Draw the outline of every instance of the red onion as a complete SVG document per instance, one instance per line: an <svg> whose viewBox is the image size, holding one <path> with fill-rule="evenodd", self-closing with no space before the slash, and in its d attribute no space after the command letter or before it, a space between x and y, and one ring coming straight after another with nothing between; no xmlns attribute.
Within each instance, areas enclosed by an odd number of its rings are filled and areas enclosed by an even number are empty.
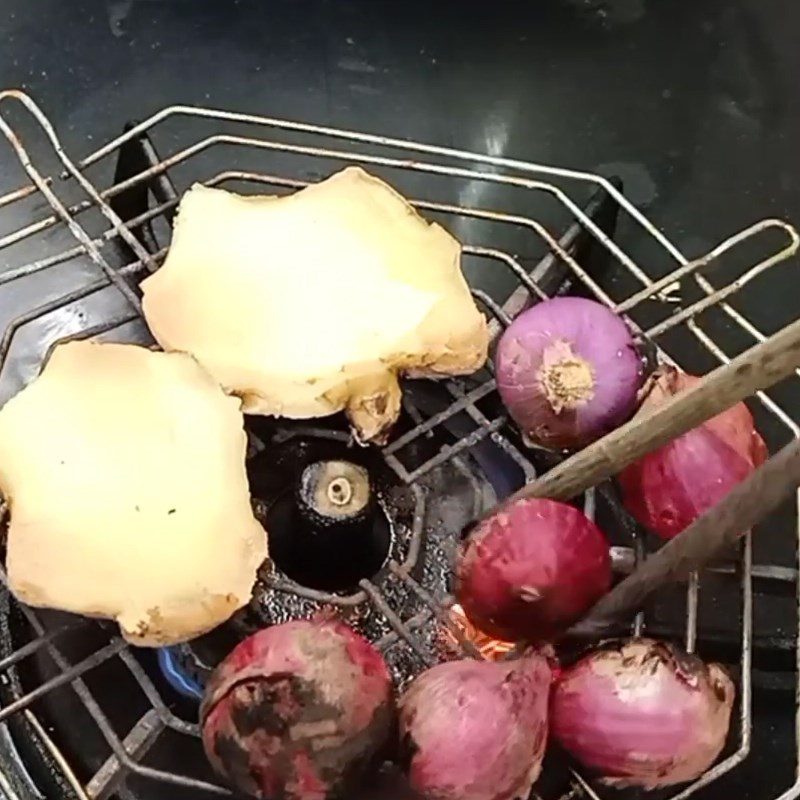
<svg viewBox="0 0 800 800"><path fill-rule="evenodd" d="M563 631L579 618L608 590L611 580L609 545L600 529L581 512L570 505L547 499L525 499L502 509L477 526L461 545L456 562L456 596L469 620L485 633L505 641L534 641L549 640Z"/></svg>
<svg viewBox="0 0 800 800"><path fill-rule="evenodd" d="M495 361L496 379L500 395L512 418L533 442L549 448L573 448L583 446L613 429L628 418L633 411L642 382L642 362L635 348L631 333L624 321L604 305L590 300L574 297L560 297L539 303L518 316L503 334L498 346Z"/></svg>
<svg viewBox="0 0 800 800"><path fill-rule="evenodd" d="M214 671L201 706L203 745L213 767L240 791L257 798L286 798L292 800L321 800L344 790L371 764L390 739L394 721L393 692L388 670L380 654L371 644L342 623L330 621L294 621L264 629L241 642Z"/></svg>
<svg viewBox="0 0 800 800"><path fill-rule="evenodd" d="M548 697L552 674L547 658L533 651L516 662L495 662L465 660L449 662L433 667L416 678L400 701L400 727L410 784L422 797L438 800L509 800L527 797L540 772L547 736Z"/></svg>
<svg viewBox="0 0 800 800"><path fill-rule="evenodd" d="M744 403L738 404L641 459L624 470L619 476L625 506L636 519L663 539L672 539L704 512L721 500L734 486L748 476L767 456L766 446L754 427L753 418ZM668 367L661 370L638 413L644 413L662 404L676 393L697 383L700 379Z"/></svg>
<svg viewBox="0 0 800 800"><path fill-rule="evenodd" d="M651 789L693 780L710 767L722 750L727 736L735 691L731 680L718 664L706 664L670 645L645 638L619 643L609 643L562 672L555 686L551 706L551 734L558 743L587 769L603 777L605 783L617 786L636 786Z"/></svg>

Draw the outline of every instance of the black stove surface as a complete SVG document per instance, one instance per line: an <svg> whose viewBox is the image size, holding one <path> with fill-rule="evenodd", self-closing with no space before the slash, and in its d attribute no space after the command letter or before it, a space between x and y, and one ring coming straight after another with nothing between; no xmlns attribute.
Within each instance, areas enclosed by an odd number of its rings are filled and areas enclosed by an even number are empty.
<svg viewBox="0 0 800 800"><path fill-rule="evenodd" d="M800 5L782 0L535 0L514 4L287 0L199 3L194 0L5 0L1 22L0 85L25 88L50 115L68 152L79 156L119 133L124 123L174 103L205 105L340 126L622 176L627 194L691 257L754 220L774 215L800 223L800 185L795 178L800 138L800 53L796 46L800 25ZM716 783L707 797L772 798L793 781L794 702L766 661L754 691L755 726L752 753L745 766ZM742 308L767 329L799 312L797 294L770 280L742 300ZM756 631L768 634L782 674L792 666L792 633L771 606L756 617ZM786 548L762 538L757 542L757 562L785 563ZM0 147L0 177L14 155Z"/></svg>

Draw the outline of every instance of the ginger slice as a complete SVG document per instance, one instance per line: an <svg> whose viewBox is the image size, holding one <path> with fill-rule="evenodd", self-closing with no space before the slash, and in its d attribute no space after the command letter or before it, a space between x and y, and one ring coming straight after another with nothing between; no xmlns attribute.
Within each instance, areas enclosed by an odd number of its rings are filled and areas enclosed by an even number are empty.
<svg viewBox="0 0 800 800"><path fill-rule="evenodd" d="M468 374L484 364L488 345L487 322L475 305L460 267L461 245L439 225L425 221L405 199L383 181L352 166L292 195L247 197L198 185L183 196L170 250L162 268L143 282L145 316L154 336L165 350L191 352L228 391L242 397L244 412L306 419L345 410L361 441L380 439L399 415L401 395L397 376L407 372L420 376Z"/></svg>
<svg viewBox="0 0 800 800"><path fill-rule="evenodd" d="M41 375L0 410L0 487L12 511L6 553L10 591L24 603L117 620L126 639L138 645L163 645L187 640L214 628L250 600L257 569L267 556L267 535L252 513L244 464L246 441L239 401L224 394L217 383L188 355L159 353L134 345L75 342L57 346Z"/></svg>

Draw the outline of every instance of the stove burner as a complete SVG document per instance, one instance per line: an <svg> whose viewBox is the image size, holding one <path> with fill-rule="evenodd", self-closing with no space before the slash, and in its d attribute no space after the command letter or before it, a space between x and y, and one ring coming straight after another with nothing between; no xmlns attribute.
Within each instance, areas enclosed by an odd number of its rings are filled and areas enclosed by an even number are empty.
<svg viewBox="0 0 800 800"><path fill-rule="evenodd" d="M364 467L345 460L323 460L311 463L304 468L294 491L285 493L273 503L267 514L271 556L277 567L290 578L307 587L328 591L354 590L361 578L370 578L378 572L386 560L391 544L391 531L388 519L378 501L367 471Z"/></svg>
<svg viewBox="0 0 800 800"><path fill-rule="evenodd" d="M376 452L349 448L349 436L295 427L295 435L286 435L286 425L277 428L256 420L257 433L252 434L260 445L247 463L256 514L269 531L270 555L278 573L309 589L345 595L359 589L358 582L381 571L390 556L396 558L402 554L400 543L407 535L410 509L403 501L408 492L396 483ZM387 632L367 604L345 610L278 591L258 582L251 604L212 632L190 642L157 651L158 672L183 703L188 700L194 709L212 669L241 639L262 627L291 619L327 614L345 618L353 625L366 624L369 637L376 639Z"/></svg>

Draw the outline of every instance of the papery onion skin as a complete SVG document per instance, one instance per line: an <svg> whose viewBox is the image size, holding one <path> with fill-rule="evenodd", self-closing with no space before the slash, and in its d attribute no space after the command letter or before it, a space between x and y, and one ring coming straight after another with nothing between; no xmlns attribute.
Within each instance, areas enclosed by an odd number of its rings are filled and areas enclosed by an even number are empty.
<svg viewBox="0 0 800 800"><path fill-rule="evenodd" d="M579 510L568 504L542 498L520 500L501 509L479 524L460 545L456 561L456 595L468 619L485 634L506 641L545 641L556 637L584 614L609 588L611 581L611 565L608 541L600 529Z"/></svg>
<svg viewBox="0 0 800 800"><path fill-rule="evenodd" d="M561 297L541 302L520 314L505 331L498 345L495 361L496 379L500 396L513 419L530 440L546 448L560 449L581 447L612 430L627 419L635 409L637 394L642 384L643 366L627 324L606 306L591 300L575 297Z"/></svg>
<svg viewBox="0 0 800 800"><path fill-rule="evenodd" d="M428 800L510 800L527 797L540 772L548 733L548 702L552 673L548 658L532 651L517 661L495 662L464 660L448 662L429 669L414 680L399 702L401 739L409 782L413 789Z"/></svg>
<svg viewBox="0 0 800 800"><path fill-rule="evenodd" d="M703 513L724 498L734 486L743 480L767 458L767 448L755 428L752 416L743 402L736 405L639 460L622 471L618 477L625 507L639 522L665 540L675 537ZM646 413L665 402L675 394L696 384L700 378L683 373L671 367L664 367L656 377L651 389L641 406L639 413Z"/></svg>
<svg viewBox="0 0 800 800"><path fill-rule="evenodd" d="M376 648L340 621L292 621L259 631L241 642L212 673L201 708L202 739L205 751L214 769L240 791L259 799L280 797L286 800L324 800L346 791L369 768L391 740L396 717L392 685L386 664Z"/></svg>
<svg viewBox="0 0 800 800"><path fill-rule="evenodd" d="M551 705L551 736L585 768L602 778L605 783L620 787L633 786L652 789L690 781L700 776L713 764L725 744L735 692L733 682L718 664L707 664L671 645L647 639L635 639L624 642L608 643L561 672L554 688Z"/></svg>

